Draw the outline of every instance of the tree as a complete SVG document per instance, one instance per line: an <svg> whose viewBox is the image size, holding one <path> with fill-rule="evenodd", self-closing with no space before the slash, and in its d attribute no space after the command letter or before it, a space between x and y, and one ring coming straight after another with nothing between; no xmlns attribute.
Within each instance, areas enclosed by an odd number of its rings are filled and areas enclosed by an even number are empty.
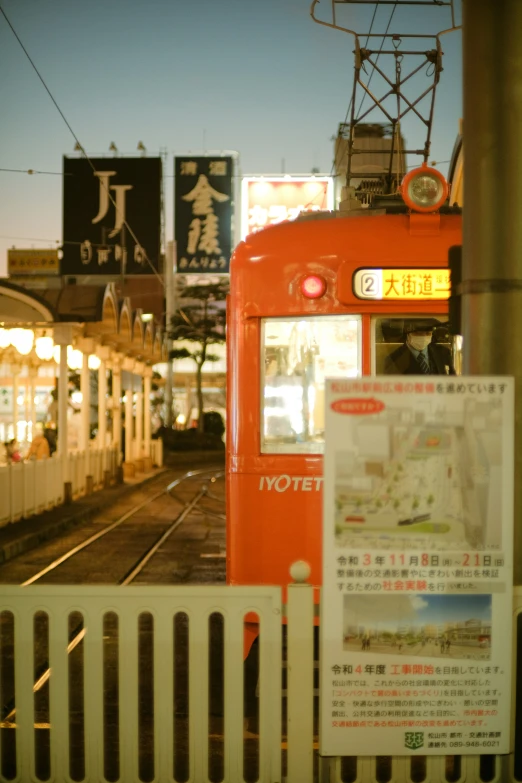
<svg viewBox="0 0 522 783"><path fill-rule="evenodd" d="M196 363L196 383L198 410L198 432L204 432L202 377L202 369L206 361L217 361L220 357L208 351L209 346L226 343L226 309L223 303L228 293L228 280L215 283L187 286L180 292L180 300L187 302L178 308L171 319L169 337L173 340L174 346L169 355L170 359L190 358ZM189 348L179 343L190 342L194 347Z"/></svg>

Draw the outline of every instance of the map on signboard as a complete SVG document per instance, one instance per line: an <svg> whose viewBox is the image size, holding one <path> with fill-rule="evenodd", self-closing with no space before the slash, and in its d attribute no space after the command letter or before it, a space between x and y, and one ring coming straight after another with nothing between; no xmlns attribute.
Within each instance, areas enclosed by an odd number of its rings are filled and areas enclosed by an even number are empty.
<svg viewBox="0 0 522 783"><path fill-rule="evenodd" d="M385 409L373 416L351 417L352 430L351 449L336 451L335 467L335 544L343 548L378 546L383 548L478 549L500 549L502 532L496 521L501 514L502 496L500 489L502 434L500 426L501 409L499 400L480 402L467 398L451 408L436 407L430 401L413 409L405 401L394 406L388 403Z"/></svg>

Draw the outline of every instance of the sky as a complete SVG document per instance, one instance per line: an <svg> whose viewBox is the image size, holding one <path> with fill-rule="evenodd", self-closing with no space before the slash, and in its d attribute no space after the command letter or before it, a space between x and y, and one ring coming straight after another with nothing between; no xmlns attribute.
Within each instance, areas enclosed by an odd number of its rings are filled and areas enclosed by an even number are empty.
<svg viewBox="0 0 522 783"><path fill-rule="evenodd" d="M143 142L150 156L166 155L165 188L166 241L173 239L173 157L190 153L238 151L241 175L279 174L331 173L333 161L333 138L346 118L354 78L353 37L316 23L310 17L310 0L0 0L0 6L26 49L65 118L59 112L6 21L0 12L0 276L7 275L7 248L58 247L62 237L62 155L72 155L77 137L89 156L109 155L109 145L114 141L121 155L136 155L138 142ZM462 116L461 60L461 31L443 36L444 67L437 93L430 157L445 175ZM425 9L408 6L395 9L389 32L434 33L451 25L448 9ZM338 21L362 33L369 31L375 5L338 7ZM424 145L425 131L418 121L405 120L402 129L409 148ZM372 31L384 33L394 6L378 7ZM315 16L331 22L331 0L320 0ZM460 19L460 0L455 0L457 23ZM377 76L371 88L380 92ZM374 38L372 43L377 50L381 40Z"/></svg>

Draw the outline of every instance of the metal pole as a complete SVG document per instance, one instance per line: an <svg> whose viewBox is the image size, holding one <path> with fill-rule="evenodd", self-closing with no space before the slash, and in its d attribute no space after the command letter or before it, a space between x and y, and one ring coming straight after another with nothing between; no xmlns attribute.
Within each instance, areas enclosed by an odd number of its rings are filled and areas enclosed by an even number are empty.
<svg viewBox="0 0 522 783"><path fill-rule="evenodd" d="M464 137L465 141L464 176L464 204L462 291L462 311L464 346L464 374L514 375L516 392L515 447L515 502L514 583L522 585L522 489L521 485L522 451L521 411L522 389L522 250L522 186L520 144L522 133L522 4L519 0L463 0Z"/></svg>
<svg viewBox="0 0 522 783"><path fill-rule="evenodd" d="M106 423L106 408L107 386L107 368L105 360L101 360L100 366L98 372L98 447L105 450L106 444L106 434L107 430Z"/></svg>
<svg viewBox="0 0 522 783"><path fill-rule="evenodd" d="M82 395L81 412L81 429L80 448L86 452L86 460L88 457L88 452L90 440L90 372L88 364L89 354L84 351L82 361L81 375L80 382Z"/></svg>
<svg viewBox="0 0 522 783"><path fill-rule="evenodd" d="M122 386L121 379L121 363L115 362L113 365L113 385L112 389L113 397L113 432L112 436L114 445L118 447L118 450L121 450L121 432L122 426L121 403L121 390Z"/></svg>
<svg viewBox="0 0 522 783"><path fill-rule="evenodd" d="M133 392L132 387L125 390L125 453L124 458L126 463L133 463L133 440L134 436L133 419Z"/></svg>
<svg viewBox="0 0 522 783"><path fill-rule="evenodd" d="M174 268L175 260L175 242L168 242L166 250L165 287L166 311L165 321L167 330L170 329L171 322L176 306L176 280ZM167 362L167 371L165 387L166 423L167 428L173 427L173 361L169 358ZM167 350L169 355L172 348L172 340L167 337Z"/></svg>
<svg viewBox="0 0 522 783"><path fill-rule="evenodd" d="M148 367L145 369L144 380L144 457L150 457L151 445L151 402L152 368Z"/></svg>
<svg viewBox="0 0 522 783"><path fill-rule="evenodd" d="M67 353L67 344L61 343L60 348L59 375L58 382L58 455L62 462L62 477L64 486L68 481L69 472L68 467L68 422L67 418L68 406L68 376Z"/></svg>

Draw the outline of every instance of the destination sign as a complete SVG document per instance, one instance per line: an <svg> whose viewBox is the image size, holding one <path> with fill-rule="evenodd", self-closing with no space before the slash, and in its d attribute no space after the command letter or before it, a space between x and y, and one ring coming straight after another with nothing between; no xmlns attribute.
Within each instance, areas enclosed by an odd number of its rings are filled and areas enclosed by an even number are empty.
<svg viewBox="0 0 522 783"><path fill-rule="evenodd" d="M384 269L374 268L356 270L353 279L353 292L359 299L376 300L447 300L450 295L450 269L439 268L435 269L425 268L388 268Z"/></svg>

